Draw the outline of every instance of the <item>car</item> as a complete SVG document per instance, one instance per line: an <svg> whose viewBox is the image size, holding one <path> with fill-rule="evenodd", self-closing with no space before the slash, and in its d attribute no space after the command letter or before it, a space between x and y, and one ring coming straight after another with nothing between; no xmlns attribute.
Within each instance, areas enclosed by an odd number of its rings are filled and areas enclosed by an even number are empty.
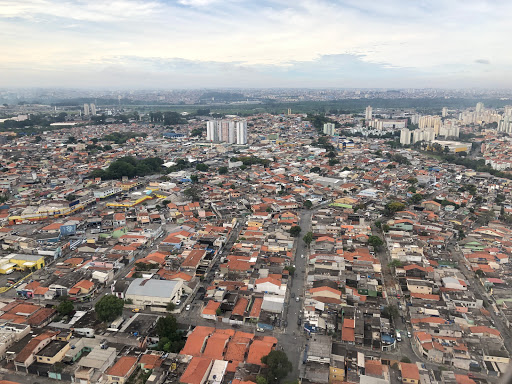
<svg viewBox="0 0 512 384"><path fill-rule="evenodd" d="M177 300L177 302L175 303L178 307L181 303L181 300Z"/></svg>
<svg viewBox="0 0 512 384"><path fill-rule="evenodd" d="M412 336L411 332L409 330L407 333L408 338L411 338Z"/></svg>
<svg viewBox="0 0 512 384"><path fill-rule="evenodd" d="M259 327L255 330L258 332L264 332L266 331L262 328L259 328Z"/></svg>
<svg viewBox="0 0 512 384"><path fill-rule="evenodd" d="M131 310L133 311L132 312L136 313L140 312L140 309L139 308L135 308Z"/></svg>
<svg viewBox="0 0 512 384"><path fill-rule="evenodd" d="M187 311L189 311L191 309L191 305L189 304L188 303L185 309Z"/></svg>
<svg viewBox="0 0 512 384"><path fill-rule="evenodd" d="M304 258L304 254L303 255L302 253L301 258Z"/></svg>
<svg viewBox="0 0 512 384"><path fill-rule="evenodd" d="M402 304L399 304L399 309L402 310L403 308Z"/></svg>
<svg viewBox="0 0 512 384"><path fill-rule="evenodd" d="M293 291L291 294L291 298L295 298L295 294Z"/></svg>
<svg viewBox="0 0 512 384"><path fill-rule="evenodd" d="M296 302L299 302L300 300L300 298L298 297L296 297Z"/></svg>

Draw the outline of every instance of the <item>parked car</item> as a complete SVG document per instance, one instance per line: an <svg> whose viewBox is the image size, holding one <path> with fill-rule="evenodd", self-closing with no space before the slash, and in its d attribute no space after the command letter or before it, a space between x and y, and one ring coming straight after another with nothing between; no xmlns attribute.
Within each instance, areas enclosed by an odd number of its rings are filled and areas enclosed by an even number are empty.
<svg viewBox="0 0 512 384"><path fill-rule="evenodd" d="M407 332L408 338L411 338L412 336L411 332L409 331Z"/></svg>
<svg viewBox="0 0 512 384"><path fill-rule="evenodd" d="M266 331L262 328L259 328L259 327L255 330L258 332L264 332Z"/></svg>
<svg viewBox="0 0 512 384"><path fill-rule="evenodd" d="M191 309L191 305L189 304L187 304L186 309L185 307L186 311L189 311Z"/></svg>
<svg viewBox="0 0 512 384"><path fill-rule="evenodd" d="M300 298L298 297L296 297L296 302L299 302L300 300Z"/></svg>
<svg viewBox="0 0 512 384"><path fill-rule="evenodd" d="M140 312L140 309L139 308L135 308L131 310L133 311L132 312L136 313Z"/></svg>

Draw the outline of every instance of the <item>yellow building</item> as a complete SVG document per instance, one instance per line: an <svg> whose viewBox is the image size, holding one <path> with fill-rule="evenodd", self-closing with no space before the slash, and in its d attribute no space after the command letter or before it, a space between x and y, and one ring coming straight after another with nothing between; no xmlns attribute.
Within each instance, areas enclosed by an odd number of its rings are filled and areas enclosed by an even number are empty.
<svg viewBox="0 0 512 384"><path fill-rule="evenodd" d="M0 259L0 274L9 274L16 270L22 271L29 270L40 269L44 267L45 263L44 256L39 255L17 254L10 254Z"/></svg>
<svg viewBox="0 0 512 384"><path fill-rule="evenodd" d="M345 377L345 373L344 362L342 361L333 361L330 366L329 369L329 384L331 384L337 382L343 382Z"/></svg>
<svg viewBox="0 0 512 384"><path fill-rule="evenodd" d="M39 363L41 363L53 365L61 361L64 357L66 353L70 350L70 346L68 342L59 340L53 340L45 347L35 354L36 360Z"/></svg>

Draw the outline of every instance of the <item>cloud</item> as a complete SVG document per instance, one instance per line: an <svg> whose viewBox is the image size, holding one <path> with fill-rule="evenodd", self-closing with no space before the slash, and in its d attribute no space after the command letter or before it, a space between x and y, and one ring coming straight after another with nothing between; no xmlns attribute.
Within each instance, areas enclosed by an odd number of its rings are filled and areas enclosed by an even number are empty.
<svg viewBox="0 0 512 384"><path fill-rule="evenodd" d="M502 47L508 44L507 36L512 34L512 26L506 16L512 13L512 2L500 1L491 3L480 0L434 0L427 2L396 0L377 2L370 0L258 0L114 0L106 2L102 0L0 0L0 28L3 32L0 48L9 54L2 57L0 72L9 80L27 82L21 71L11 74L1 71L17 67L35 71L39 68L52 73L85 73L96 73L111 65L121 68L131 68L134 74L164 71L179 71L183 79L198 68L211 67L223 78L210 80L207 73L201 74L203 81L234 83L231 77L220 70L221 66L254 72L261 75L260 81L278 81L280 76L293 87L293 81L324 84L327 77L341 80L344 74L350 73L363 86L373 86L372 82L410 82L412 88L416 79L459 79L466 81L469 75L480 81L505 77L512 65L512 55L502 55ZM479 55L487 59L474 60L474 47L478 47ZM477 65L485 62L493 62L492 66ZM181 59L189 66L178 65ZM160 70L155 66L169 66ZM273 86L270 82L260 86ZM57 75L51 78L59 82Z"/></svg>
<svg viewBox="0 0 512 384"><path fill-rule="evenodd" d="M475 63L479 64L483 64L488 65L490 64L490 61L485 59L478 59L474 61L476 62Z"/></svg>

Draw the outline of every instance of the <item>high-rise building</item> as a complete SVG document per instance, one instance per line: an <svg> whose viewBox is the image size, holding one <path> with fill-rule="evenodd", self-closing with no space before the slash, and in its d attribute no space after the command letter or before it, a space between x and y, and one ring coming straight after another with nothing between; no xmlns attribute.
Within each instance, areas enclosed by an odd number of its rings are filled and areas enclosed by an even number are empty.
<svg viewBox="0 0 512 384"><path fill-rule="evenodd" d="M365 114L365 120L368 121L372 119L372 108L373 107L370 106L366 107Z"/></svg>
<svg viewBox="0 0 512 384"><path fill-rule="evenodd" d="M236 127L237 139L236 143L240 145L244 145L247 144L247 122L246 120L236 121Z"/></svg>
<svg viewBox="0 0 512 384"><path fill-rule="evenodd" d="M331 123L325 123L323 126L323 133L327 135L334 136L335 132L335 124Z"/></svg>
<svg viewBox="0 0 512 384"><path fill-rule="evenodd" d="M84 116L88 116L90 113L90 111L89 104L85 103L84 106Z"/></svg>
<svg viewBox="0 0 512 384"><path fill-rule="evenodd" d="M446 117L448 113L448 109L447 107L443 107L442 110L442 117Z"/></svg>
<svg viewBox="0 0 512 384"><path fill-rule="evenodd" d="M477 115L481 114L483 112L484 108L484 104L482 102L478 102L476 105L476 111Z"/></svg>
<svg viewBox="0 0 512 384"><path fill-rule="evenodd" d="M94 103L91 103L90 106L91 114L95 116L96 114L96 107Z"/></svg>
<svg viewBox="0 0 512 384"><path fill-rule="evenodd" d="M247 124L246 120L237 121L221 120L212 120L207 122L207 140L214 142L227 142L233 144L247 144Z"/></svg>
<svg viewBox="0 0 512 384"><path fill-rule="evenodd" d="M409 129L405 128L400 131L400 144L404 145L408 145L411 144L411 132Z"/></svg>
<svg viewBox="0 0 512 384"><path fill-rule="evenodd" d="M219 140L218 129L218 125L219 121L217 120L207 121L207 140L209 141L218 142Z"/></svg>

